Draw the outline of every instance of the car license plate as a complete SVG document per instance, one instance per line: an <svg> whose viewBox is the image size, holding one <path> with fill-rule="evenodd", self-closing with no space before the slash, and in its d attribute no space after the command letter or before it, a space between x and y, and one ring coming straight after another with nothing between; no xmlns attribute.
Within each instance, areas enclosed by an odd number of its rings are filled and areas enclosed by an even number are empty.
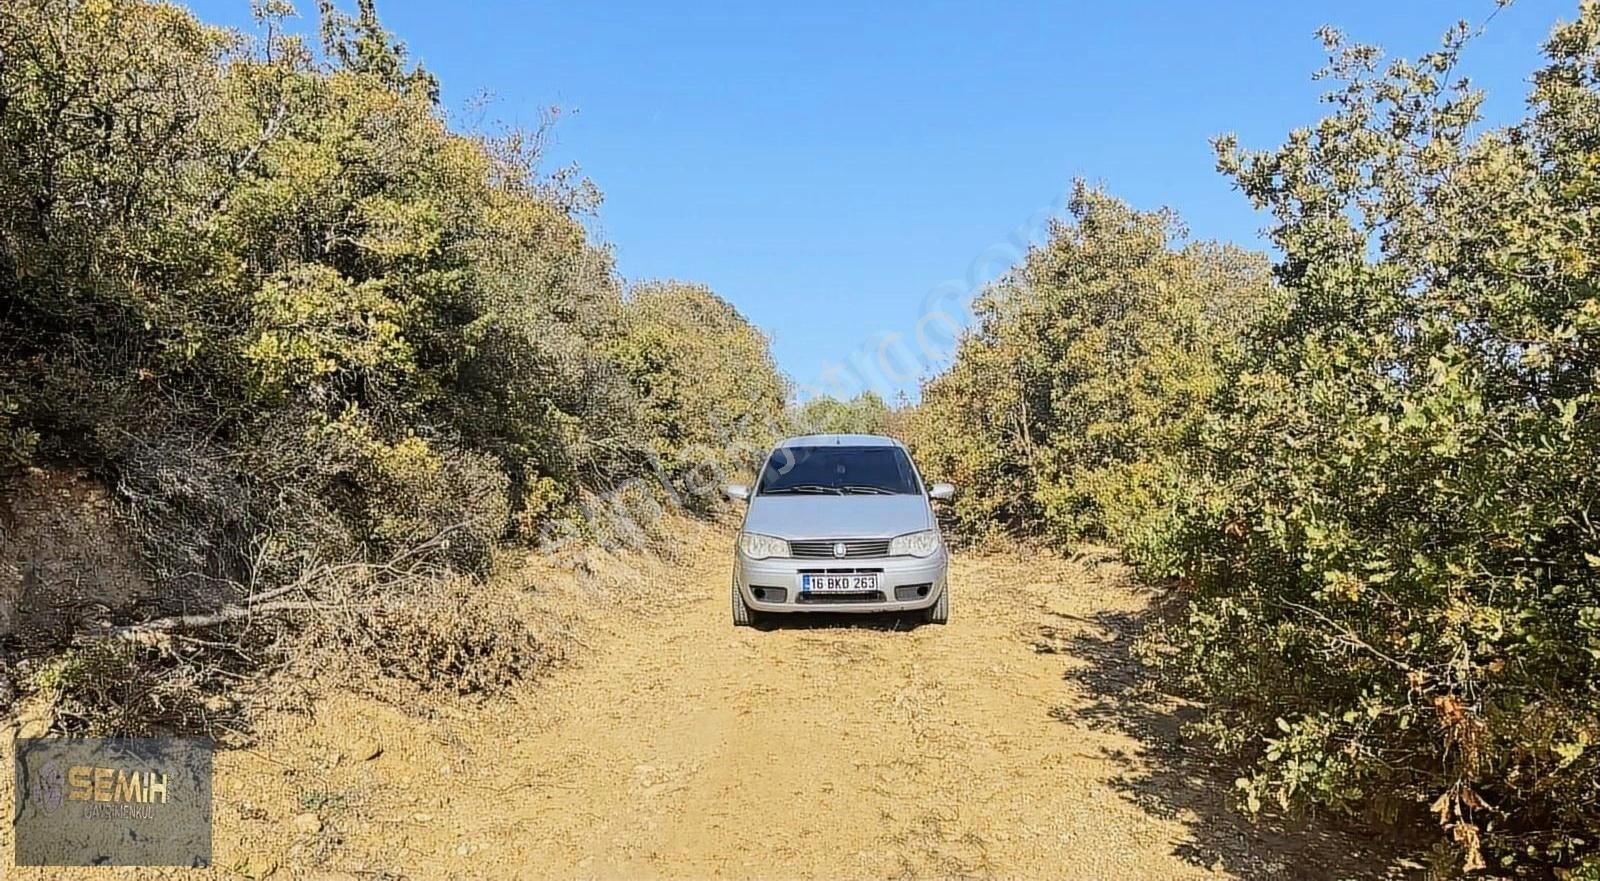
<svg viewBox="0 0 1600 881"><path fill-rule="evenodd" d="M809 574L802 576L802 591L816 593L866 592L878 590L878 578L877 574L855 575L825 575Z"/></svg>

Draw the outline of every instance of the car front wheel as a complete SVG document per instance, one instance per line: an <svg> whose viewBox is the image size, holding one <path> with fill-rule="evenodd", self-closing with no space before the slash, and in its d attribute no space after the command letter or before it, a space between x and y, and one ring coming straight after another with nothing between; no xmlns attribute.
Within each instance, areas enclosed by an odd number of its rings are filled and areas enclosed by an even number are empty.
<svg viewBox="0 0 1600 881"><path fill-rule="evenodd" d="M757 611L750 608L746 603L736 583L731 585L731 595L733 624L737 627L747 627L754 626L758 615Z"/></svg>
<svg viewBox="0 0 1600 881"><path fill-rule="evenodd" d="M924 610L924 615L926 623L943 625L948 623L949 615L949 589L947 585L941 591L938 599L935 603Z"/></svg>

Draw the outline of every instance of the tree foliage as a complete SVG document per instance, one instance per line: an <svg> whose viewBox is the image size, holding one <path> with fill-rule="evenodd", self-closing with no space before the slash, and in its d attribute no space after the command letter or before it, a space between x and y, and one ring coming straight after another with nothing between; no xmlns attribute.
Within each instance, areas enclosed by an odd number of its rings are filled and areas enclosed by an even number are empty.
<svg viewBox="0 0 1600 881"><path fill-rule="evenodd" d="M815 397L796 407L791 414L791 431L795 433L837 433L888 434L894 421L892 408L875 392L868 390L846 401L827 396Z"/></svg>
<svg viewBox="0 0 1600 881"><path fill-rule="evenodd" d="M1385 64L1378 52L1327 32L1330 115L1270 151L1241 150L1230 136L1216 142L1220 168L1272 221L1275 285L1265 283L1253 257L1202 246L1170 247L1167 221L1080 190L1069 222L980 304L981 323L947 372L927 385L915 418L919 452L937 470L966 484L961 522L974 531L1001 526L1116 539L1153 579L1173 577L1183 609L1147 645L1171 680L1205 702L1200 731L1253 764L1238 786L1247 807L1320 808L1437 822L1465 871L1600 874L1600 530L1593 518L1600 496L1600 259L1600 4L1585 0L1576 19L1553 30L1522 122L1486 131L1479 123L1480 93L1450 78L1471 33L1459 26L1435 54Z"/></svg>
<svg viewBox="0 0 1600 881"><path fill-rule="evenodd" d="M763 338L706 291L674 299L705 306L671 319L667 337L645 330L657 293L626 300L607 250L587 236L582 221L597 199L588 183L539 171L538 133L464 134L450 129L438 104L438 84L379 23L370 0L349 15L322 1L320 47L285 32L286 2L261 3L257 38L203 25L179 7L142 0L22 0L0 6L0 394L0 466L61 459L92 466L115 485L157 542L164 575L199 569L250 578L301 571L326 555L389 555L451 524L466 527L451 549L462 566L479 569L521 511L546 512L578 492L654 472L653 456L675 457L722 413L732 442L759 428L743 415L777 407L781 387ZM649 377L673 376L694 395L692 406L665 401L638 362L650 358Z"/></svg>
<svg viewBox="0 0 1600 881"><path fill-rule="evenodd" d="M1253 153L1219 141L1220 166L1256 204L1271 211L1290 308L1267 346L1244 363L1210 450L1210 466L1225 488L1186 514L1183 569L1195 585L1193 614L1179 660L1196 685L1226 700L1225 722L1261 737L1260 769L1241 784L1249 798L1345 806L1384 800L1425 801L1461 848L1467 868L1526 862L1571 866L1592 849L1599 812L1600 754L1588 747L1600 734L1595 621L1600 612L1600 533L1590 519L1600 494L1594 466L1600 434L1594 389L1600 377L1600 224L1600 6L1590 2L1547 43L1548 65L1535 74L1530 117L1511 128L1474 135L1480 94L1448 79L1469 33L1459 28L1430 56L1380 67L1376 52L1329 35L1334 113L1276 150Z"/></svg>
<svg viewBox="0 0 1600 881"><path fill-rule="evenodd" d="M1059 538L1114 537L1125 541L1142 528L1150 494L1160 494L1177 475L1163 462L1171 453L1193 443L1221 380L1221 349L1238 341L1243 325L1274 302L1266 260L1231 246L1183 242L1183 230L1171 212L1142 212L1080 182L1069 205L1070 219L1053 227L1049 240L977 301L978 325L961 343L951 368L926 384L909 429L916 452L930 470L967 488L956 501L956 525L976 534L997 526L1049 533Z"/></svg>
<svg viewBox="0 0 1600 881"><path fill-rule="evenodd" d="M641 284L630 292L619 335L611 345L613 356L638 393L643 424L652 453L681 492L698 507L710 504L718 476L754 468L779 434L787 388L774 363L766 337L727 302L702 286L672 282Z"/></svg>

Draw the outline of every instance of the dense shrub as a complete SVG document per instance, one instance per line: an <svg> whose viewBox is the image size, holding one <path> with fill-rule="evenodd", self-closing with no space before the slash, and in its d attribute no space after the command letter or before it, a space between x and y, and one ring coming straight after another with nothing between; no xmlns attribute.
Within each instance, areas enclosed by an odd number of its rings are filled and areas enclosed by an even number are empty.
<svg viewBox="0 0 1600 881"><path fill-rule="evenodd" d="M1523 122L1499 130L1479 130L1480 94L1448 79L1469 36L1453 30L1440 52L1383 66L1378 53L1329 34L1332 114L1272 151L1251 152L1219 139L1219 166L1273 221L1276 287L1268 286L1249 257L1212 248L1170 248L1165 221L1080 190L1071 221L980 304L981 323L946 374L929 383L913 421L922 457L968 485L961 521L971 531L1002 526L1117 539L1154 579L1175 576L1181 611L1146 646L1174 683L1205 701L1200 731L1250 764L1238 787L1247 808L1323 808L1391 819L1430 817L1443 827L1459 870L1600 876L1600 531L1592 515L1600 501L1600 106L1600 4L1586 0L1576 21L1555 28Z"/></svg>
<svg viewBox="0 0 1600 881"><path fill-rule="evenodd" d="M1237 344L1242 327L1273 303L1274 295L1264 258L1226 245L1181 242L1183 231L1170 212L1144 213L1080 183L1070 203L1071 218L1055 226L1047 243L1030 251L1024 263L977 300L977 328L962 340L951 368L927 383L906 431L923 467L964 487L955 504L956 527L973 535L1001 526L1070 538L1107 536L1123 540L1159 527L1143 522L1161 509L1138 502L1171 494L1183 468L1152 464L1193 445L1220 382L1222 349Z"/></svg>
<svg viewBox="0 0 1600 881"><path fill-rule="evenodd" d="M894 412L881 396L871 391L866 391L846 401L827 396L815 397L792 409L790 415L790 431L795 434L814 433L846 433L879 434L891 433L896 427Z"/></svg>
<svg viewBox="0 0 1600 881"><path fill-rule="evenodd" d="M1461 848L1465 867L1573 866L1593 852L1600 827L1600 677L1595 627L1600 615L1600 533L1588 514L1600 500L1600 419L1594 394L1600 371L1600 36L1600 5L1585 3L1579 20L1555 30L1524 123L1474 136L1479 94L1444 81L1466 39L1455 31L1438 54L1381 68L1373 49L1343 45L1331 34L1334 114L1274 151L1251 153L1220 141L1221 166L1259 206L1271 209L1289 310L1239 372L1207 453L1222 490L1186 512L1175 540L1193 589L1191 620L1173 633L1178 665L1194 686L1218 700L1216 721L1247 741L1261 764L1241 784L1248 800L1350 808L1408 802L1427 805Z"/></svg>
<svg viewBox="0 0 1600 881"><path fill-rule="evenodd" d="M0 468L50 459L89 465L114 484L146 540L155 574L169 585L187 574L257 584L281 581L334 559L385 559L454 525L449 556L458 568L481 572L495 541L592 491L665 467L675 477L692 467L690 447L709 443L721 452L752 436L764 443L785 392L763 337L714 294L687 286L646 287L626 300L606 249L585 234L582 216L598 203L593 187L569 174L539 172L539 133L461 134L447 127L436 83L379 24L369 0L352 17L320 3L322 46L312 48L284 28L287 3L261 3L258 39L204 25L178 7L141 0L23 0L0 7L0 405Z"/></svg>
<svg viewBox="0 0 1600 881"><path fill-rule="evenodd" d="M626 499L634 511L674 497L708 457L715 466L769 440L785 391L762 335L703 287L646 285L626 299L608 253L583 227L599 196L573 173L539 171L540 132L460 133L447 127L436 84L379 25L370 0L352 18L320 2L322 46L310 47L284 29L284 0L259 2L259 39L203 25L179 7L145 0L19 0L0 4L0 382L0 481L20 465L65 463L88 468L113 489L158 590L108 623L132 627L47 660L31 685L50 699L57 731L124 735L196 730L221 735L240 721L229 691L270 670L348 671L351 683L391 696L398 684L466 693L502 690L546 660L547 650L506 586L482 581L503 538L536 539L557 516L584 517L586 499ZM201 640L168 639L169 630L206 628Z"/></svg>
<svg viewBox="0 0 1600 881"><path fill-rule="evenodd" d="M650 449L681 498L692 507L705 508L717 498L714 491L729 474L754 468L782 428L781 422L787 388L772 359L767 338L732 306L702 286L671 282L640 285L628 293L618 337L610 344L614 357L639 394L641 416Z"/></svg>

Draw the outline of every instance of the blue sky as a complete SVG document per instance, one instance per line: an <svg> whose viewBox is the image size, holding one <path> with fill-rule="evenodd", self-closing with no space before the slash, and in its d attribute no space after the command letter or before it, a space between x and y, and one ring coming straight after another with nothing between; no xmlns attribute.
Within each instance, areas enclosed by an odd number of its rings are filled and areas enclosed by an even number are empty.
<svg viewBox="0 0 1600 881"><path fill-rule="evenodd" d="M562 107L551 166L575 163L606 195L592 229L613 247L625 279L678 278L707 283L770 334L780 364L804 394L915 391L917 375L927 370L914 335L930 304L958 302L1014 261L1080 176L1146 209L1166 205L1179 211L1195 236L1258 245L1264 221L1215 169L1208 138L1232 130L1246 146L1268 147L1321 114L1313 74L1325 58L1313 31L1324 23L1403 56L1428 51L1454 20L1484 21L1494 0L1345 0L1335 3L1268 2L988 3L815 2L804 4L379 0L379 15L442 81L445 106L458 113L480 92L494 95L490 117L531 125L552 104ZM1555 20L1574 16L1577 0L1522 0L1497 15L1460 70L1488 90L1491 123L1519 115L1541 42ZM248 0L198 0L188 3L205 21L248 26ZM936 355L947 336L934 322L923 327ZM306 28L314 28L314 2L299 0Z"/></svg>

